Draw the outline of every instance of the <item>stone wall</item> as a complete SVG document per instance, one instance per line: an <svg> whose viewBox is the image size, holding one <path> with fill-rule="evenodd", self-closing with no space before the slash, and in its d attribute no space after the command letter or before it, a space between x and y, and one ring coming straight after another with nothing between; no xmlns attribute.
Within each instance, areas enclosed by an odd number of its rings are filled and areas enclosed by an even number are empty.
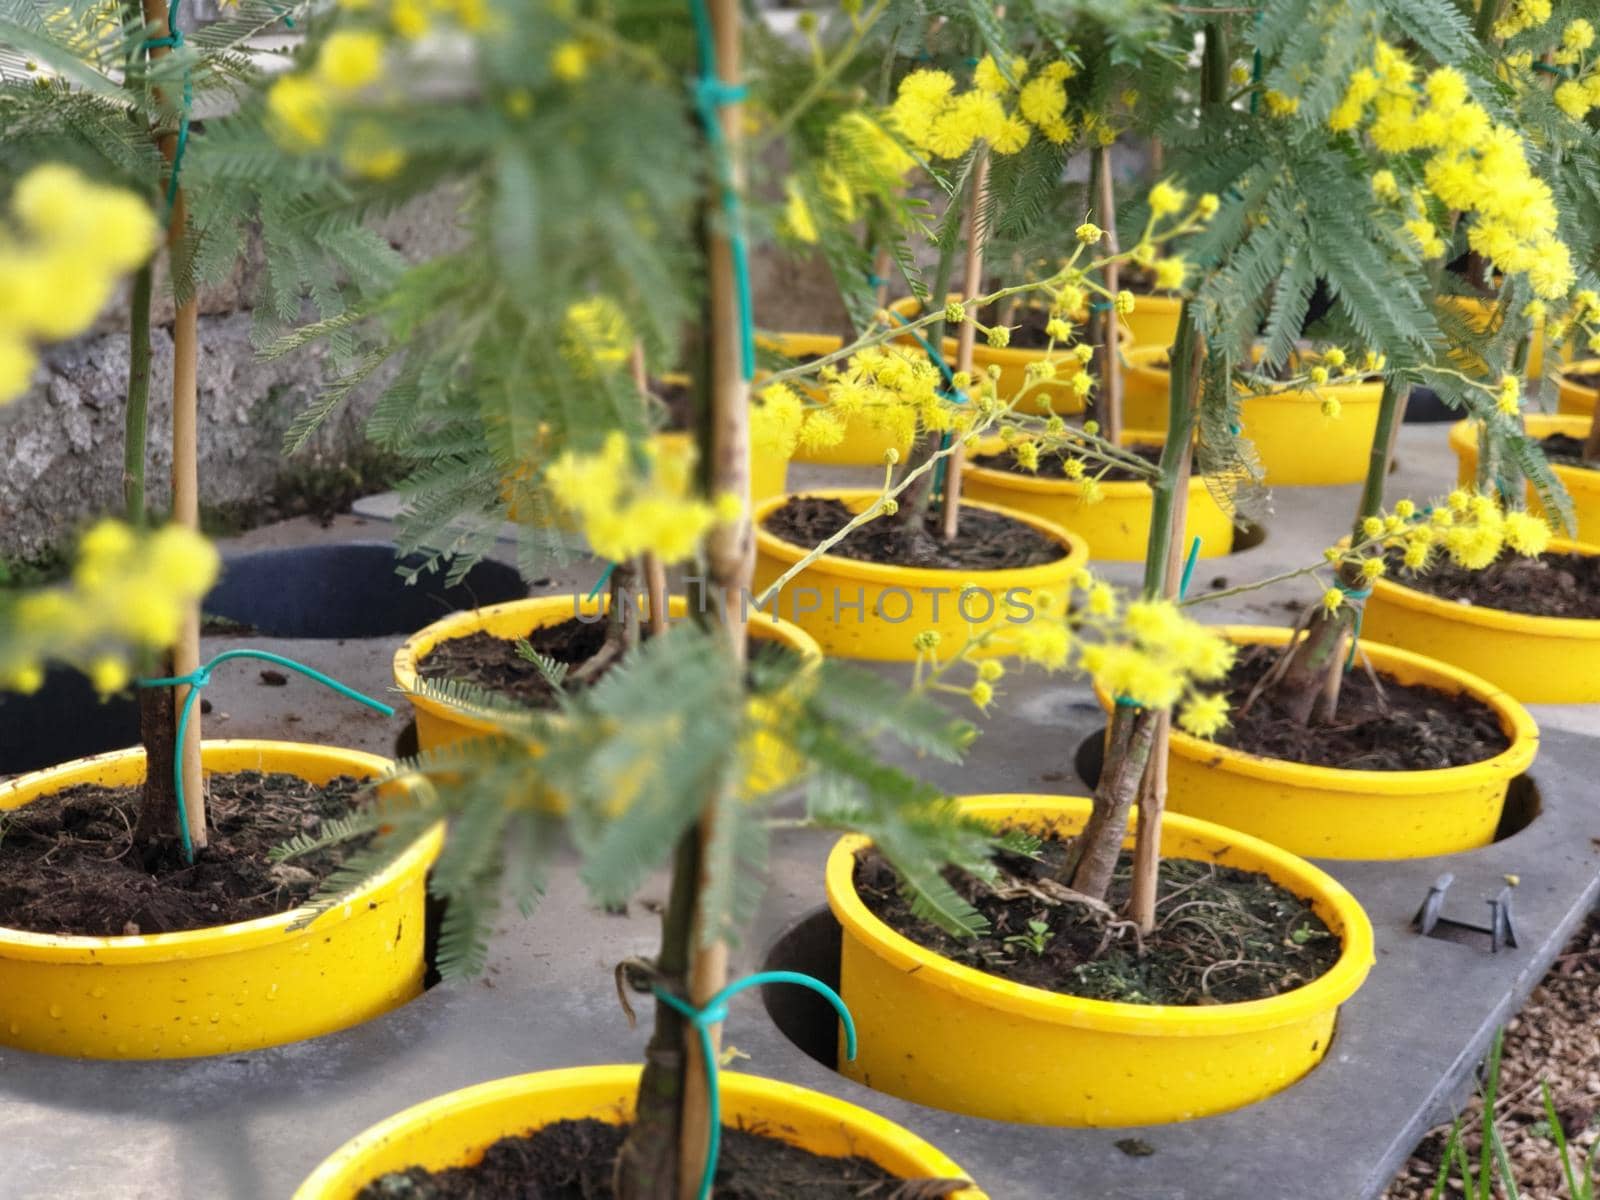
<svg viewBox="0 0 1600 1200"><path fill-rule="evenodd" d="M46 350L32 389L0 413L0 557L34 558L61 542L94 516L121 508L124 416L128 354L126 300L119 297L89 334ZM283 435L294 416L317 395L328 370L321 347L309 347L269 363L259 360L250 341L251 306L260 267L260 247L251 247L228 280L201 293L199 381L200 502L209 507L266 497L289 465L282 453ZM770 329L842 331L847 321L820 255L795 262L761 251L751 261L759 324ZM172 306L163 281L157 279L147 474L150 504L159 510L170 502ZM452 241L454 204L443 194L411 207L385 223L381 231L407 256L418 260ZM360 442L377 389L360 389L296 457L296 466L338 461Z"/></svg>

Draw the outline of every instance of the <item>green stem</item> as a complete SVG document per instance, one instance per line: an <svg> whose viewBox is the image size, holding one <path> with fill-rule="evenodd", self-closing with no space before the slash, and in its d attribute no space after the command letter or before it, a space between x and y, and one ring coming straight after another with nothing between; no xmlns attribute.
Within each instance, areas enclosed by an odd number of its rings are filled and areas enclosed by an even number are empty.
<svg viewBox="0 0 1600 1200"><path fill-rule="evenodd" d="M1214 21L1208 23L1205 28L1201 75L1201 102L1208 107L1226 103L1228 91L1230 66L1225 33L1221 24Z"/></svg>
<svg viewBox="0 0 1600 1200"><path fill-rule="evenodd" d="M1144 567L1143 588L1146 596L1155 597L1163 593L1166 566L1174 533L1173 520L1178 480L1184 459L1191 453L1195 406L1194 398L1203 348L1196 334L1190 302L1182 305L1171 358L1172 369L1169 373L1169 405L1168 430L1163 446L1158 476L1151 484L1154 493L1151 524Z"/></svg>
<svg viewBox="0 0 1600 1200"><path fill-rule="evenodd" d="M916 528L922 520L929 501L934 476L930 469L939 456L941 435L925 429L919 433L909 454L899 487L903 499L897 512L888 519L890 524L903 528ZM944 311L954 270L958 239L941 246L930 303L939 315L928 327L927 340L930 346L942 356L945 325ZM950 204L959 212L968 190L963 184L951 198Z"/></svg>
<svg viewBox="0 0 1600 1200"><path fill-rule="evenodd" d="M151 351L150 340L153 275L152 265L148 263L134 275L130 305L130 360L126 400L123 488L126 519L136 529L146 525L146 476L148 405L151 379Z"/></svg>
<svg viewBox="0 0 1600 1200"><path fill-rule="evenodd" d="M887 7L887 0L876 0L871 9L856 23L852 33L833 60L821 70L793 103L762 135L755 148L757 153L785 134L826 89L855 58L857 52L866 35Z"/></svg>
<svg viewBox="0 0 1600 1200"><path fill-rule="evenodd" d="M1480 0L1474 25L1474 36L1481 43L1487 43L1500 7L1500 0Z"/></svg>

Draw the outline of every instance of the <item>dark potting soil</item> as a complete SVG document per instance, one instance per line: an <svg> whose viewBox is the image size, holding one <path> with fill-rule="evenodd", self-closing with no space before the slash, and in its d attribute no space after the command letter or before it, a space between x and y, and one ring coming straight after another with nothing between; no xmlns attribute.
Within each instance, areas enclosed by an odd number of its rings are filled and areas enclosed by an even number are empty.
<svg viewBox="0 0 1600 1200"><path fill-rule="evenodd" d="M554 708L559 696L535 664L519 655L516 639L506 639L481 631L437 643L417 665L418 675L428 679L460 679L507 696L534 707ZM560 624L536 628L528 634L526 640L537 653L574 668L598 654L606 638L605 621L582 622L573 616ZM571 686L581 688L585 681L574 680Z"/></svg>
<svg viewBox="0 0 1600 1200"><path fill-rule="evenodd" d="M1066 479L1063 456L1052 454L1040 458L1037 471L1029 471L1018 463L1010 450L1001 453L975 456L970 460L978 466L1005 471L1014 474L1051 479ZM1130 468L1114 465L1101 472L1099 467L1090 468L1088 473L1106 482L1122 482L1149 481L1147 476L1135 474ZM1159 444L1139 443L1124 447L1127 451L1154 465L1159 463L1163 449Z"/></svg>
<svg viewBox="0 0 1600 1200"><path fill-rule="evenodd" d="M1549 461L1556 464L1588 470L1600 470L1600 465L1586 461L1584 457L1584 440L1560 433L1548 435L1540 439L1540 446Z"/></svg>
<svg viewBox="0 0 1600 1200"><path fill-rule="evenodd" d="M478 1164L432 1172L418 1166L386 1175L366 1185L356 1200L608 1200L615 1195L611 1183L613 1165L629 1128L589 1119L557 1121L531 1134L502 1138L490 1146ZM901 1181L866 1158L818 1156L755 1130L724 1127L715 1185L717 1200L860 1200L890 1200ZM946 1187L916 1192L917 1196L933 1200L953 1193L967 1182L951 1180Z"/></svg>
<svg viewBox="0 0 1600 1200"><path fill-rule="evenodd" d="M536 708L555 708L558 696L537 666L520 655L516 639L502 638L482 631L437 643L418 664L418 674L424 678L464 680ZM583 664L600 651L605 639L606 624L602 621L584 622L572 617L558 624L537 628L528 634L526 640L537 653L573 668ZM584 679L565 679L562 689L569 694L585 689L604 677L607 667ZM783 648L771 642L752 639L748 642L750 655L781 653Z"/></svg>
<svg viewBox="0 0 1600 1200"><path fill-rule="evenodd" d="M1230 725L1214 738L1218 744L1261 756L1297 763L1355 770L1400 771L1442 768L1484 761L1506 750L1511 745L1492 709L1466 694L1455 694L1420 685L1404 685L1380 670L1381 694L1359 662L1344 675L1335 720L1302 726L1267 693L1260 696L1246 713L1240 709L1254 686L1283 651L1280 647L1254 646L1243 650L1229 678Z"/></svg>
<svg viewBox="0 0 1600 1200"><path fill-rule="evenodd" d="M939 537L940 515L930 510L920 525L897 525L882 516L862 526L830 549L829 553L847 559L912 567L959 570L996 570L1030 566L1056 561L1065 556L1066 549L1037 530L1000 513L973 507L962 507L958 535L948 543ZM835 498L794 496L765 519L764 527L772 534L795 545L812 548L841 530L857 515Z"/></svg>
<svg viewBox="0 0 1600 1200"><path fill-rule="evenodd" d="M274 865L266 860L268 852L301 834L316 833L326 819L347 816L366 784L346 776L318 785L289 774L243 771L207 776L209 845L197 851L195 864L186 866L177 845L161 847L152 863L143 862L131 844L142 790L133 786L74 785L4 814L0 822L0 927L63 935L117 936L203 929L283 913L301 905L333 870L367 841L357 838Z"/></svg>
<svg viewBox="0 0 1600 1200"><path fill-rule="evenodd" d="M975 939L957 939L915 915L889 863L873 848L858 854L853 882L864 903L879 919L920 945L954 961L1015 982L1066 995L1136 1004L1200 1005L1262 999L1307 984L1328 971L1341 954L1341 943L1306 902L1262 874L1192 859L1164 858L1158 877L1155 930L1140 941L1133 926L1119 918L1133 885L1131 855L1121 854L1104 907L1064 888L1074 839L1052 835L1042 839L1036 858L1000 850L993 857L1000 878L992 885L951 867L944 878L990 922L989 932Z"/></svg>
<svg viewBox="0 0 1600 1200"><path fill-rule="evenodd" d="M1600 619L1600 556L1548 552L1538 559L1512 554L1503 556L1481 571L1468 571L1445 559L1423 574L1402 576L1396 580L1405 586L1447 600L1474 606L1535 616L1581 619Z"/></svg>
<svg viewBox="0 0 1600 1200"><path fill-rule="evenodd" d="M1568 382L1579 387L1594 390L1600 389L1600 373L1592 372L1575 373L1571 372L1565 372L1562 377Z"/></svg>

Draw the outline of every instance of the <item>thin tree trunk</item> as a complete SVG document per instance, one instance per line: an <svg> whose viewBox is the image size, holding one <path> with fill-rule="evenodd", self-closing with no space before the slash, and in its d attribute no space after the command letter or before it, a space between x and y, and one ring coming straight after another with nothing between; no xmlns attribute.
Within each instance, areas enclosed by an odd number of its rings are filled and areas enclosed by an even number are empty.
<svg viewBox="0 0 1600 1200"><path fill-rule="evenodd" d="M1583 450L1583 459L1588 462L1595 462L1600 461L1600 400L1597 400L1595 410L1591 417L1591 428L1586 438Z"/></svg>
<svg viewBox="0 0 1600 1200"><path fill-rule="evenodd" d="M192 295L176 308L173 329L174 351L173 398L173 521L190 529L199 531L197 460L197 412L198 296ZM198 702L191 711L182 746L175 751L181 759L188 833L196 850L207 845L205 798L201 761L202 722ZM189 674L199 667L199 600L188 605L172 655L174 674ZM186 226L186 200L181 186L175 191L166 235L175 289L178 276L176 265ZM143 15L148 26L165 27L168 20L167 0L143 0ZM174 169L177 149L176 132L161 135L158 147L169 172ZM174 690L173 705L179 710L191 689L181 686ZM161 46L150 49L152 62L169 55L170 47ZM147 743L147 768L161 755Z"/></svg>
<svg viewBox="0 0 1600 1200"><path fill-rule="evenodd" d="M988 192L989 154L986 146L980 146L974 166L966 225L963 299L969 303L983 294L984 244L986 233L984 223ZM965 454L964 446L959 445L946 461L941 533L945 542L954 539L958 533L962 476ZM976 329L971 320L963 322L959 333L956 372L972 372Z"/></svg>
<svg viewBox="0 0 1600 1200"><path fill-rule="evenodd" d="M1347 605L1330 614L1319 606L1310 619L1305 636L1293 645L1281 680L1272 688L1275 699L1298 723L1308 726L1317 712L1319 704L1330 714L1337 706L1339 684L1346 658L1351 621ZM1386 480L1400 423L1410 388L1393 377L1385 382L1361 500L1352 527L1352 543L1364 537L1362 526L1365 518L1381 514ZM1361 591L1368 585L1357 567L1346 562L1339 567L1339 582L1352 591Z"/></svg>
<svg viewBox="0 0 1600 1200"><path fill-rule="evenodd" d="M921 531L932 488L937 471L928 471L913 479L899 495L897 512L880 519L914 536ZM956 243L940 247L931 302L941 313L945 305L954 271ZM942 435L924 428L916 437L901 471L901 479L906 478L919 465L927 461L940 449ZM941 356L946 322L941 318L920 331L921 335L931 349Z"/></svg>
<svg viewBox="0 0 1600 1200"><path fill-rule="evenodd" d="M693 1031L675 1009L658 1002L654 1006L654 1024L637 1095L635 1119L619 1152L613 1177L618 1200L678 1200L678 1153L686 1055L696 1055ZM681 840L675 855L670 894L663 920L662 943L655 965L658 986L678 992L686 992L695 900L695 884L699 874L699 841L693 830Z"/></svg>
<svg viewBox="0 0 1600 1200"><path fill-rule="evenodd" d="M719 182L704 204L701 225L709 277L696 380L705 391L698 431L700 478L707 496L734 495L742 501L739 517L716 525L707 540L708 580L691 595L691 609L722 628L732 669L743 675L746 635L743 595L753 575L754 541L749 516L748 384L743 371L740 304L732 245L711 212L722 204L722 187L742 188L742 107L737 102L720 108L720 129L734 178ZM710 1128L707 1084L695 1029L657 1004L655 1033L641 1086L640 1109L617 1165L617 1192L620 1200L694 1200L705 1166ZM671 914L660 959L667 986L682 987L692 1005L702 1006L727 983L727 946L708 926L700 906L714 841L714 815L727 797L712 795L675 860ZM738 0L708 0L719 80L731 85L741 77ZM711 1031L715 1047L720 1031Z"/></svg>
<svg viewBox="0 0 1600 1200"><path fill-rule="evenodd" d="M1120 444L1123 427L1122 410L1122 365L1118 346L1119 330L1114 305L1109 305L1103 313L1099 334L1101 391L1096 409L1103 437L1114 445ZM1105 253L1113 257L1119 252L1116 224L1115 191L1110 147L1101 147L1096 158L1099 222L1105 233ZM1115 296L1119 288L1119 264L1111 262L1104 269L1104 286Z"/></svg>
<svg viewBox="0 0 1600 1200"><path fill-rule="evenodd" d="M1163 710L1157 716L1150 755L1138 796L1139 819L1137 825L1129 915L1144 933L1152 932L1159 873L1161 833L1167 789L1167 771L1171 721L1171 712ZM1171 522L1174 533L1170 538L1162 591L1169 599L1177 599L1186 551L1184 540L1193 454L1191 449L1181 457L1175 489ZM1191 386L1186 417L1177 423L1184 427L1186 447L1188 430L1192 429L1194 398Z"/></svg>
<svg viewBox="0 0 1600 1200"><path fill-rule="evenodd" d="M178 833L177 806L173 777L175 714L172 692L165 688L143 688L138 691L141 742L146 749L146 772L134 837L135 846L147 867L154 867L164 845L176 840ZM150 325L154 266L147 264L134 276L130 304L130 362L124 428L125 432L123 488L126 521L136 529L147 526L146 481L148 406L151 370ZM141 674L163 676L171 673L170 655L145 654L140 664Z"/></svg>
<svg viewBox="0 0 1600 1200"><path fill-rule="evenodd" d="M1094 796L1091 817L1076 845L1077 859L1072 868L1071 887L1097 899L1105 898L1125 834L1128 815L1141 786L1153 749L1158 724L1156 712L1119 703L1114 707L1101 778ZM1190 305L1183 305L1173 349L1169 402L1169 428L1157 479L1153 484L1152 524L1146 554L1143 592L1147 596L1160 595L1164 589L1182 510L1178 498L1181 478L1186 492L1187 463L1190 457L1194 404L1204 348L1195 331ZM1151 888L1156 864L1151 864Z"/></svg>

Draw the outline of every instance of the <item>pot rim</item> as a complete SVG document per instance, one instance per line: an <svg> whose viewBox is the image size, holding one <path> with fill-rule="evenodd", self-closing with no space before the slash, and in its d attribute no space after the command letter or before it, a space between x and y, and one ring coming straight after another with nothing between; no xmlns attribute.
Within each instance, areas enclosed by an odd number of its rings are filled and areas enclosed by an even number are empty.
<svg viewBox="0 0 1600 1200"><path fill-rule="evenodd" d="M1397 606L1424 613L1450 623L1472 625L1491 630L1573 640L1600 640L1600 619L1526 614L1479 605L1465 605L1446 600L1407 585L1399 580L1384 576L1374 581L1374 594ZM1553 551L1591 556L1600 555L1600 546L1567 539L1552 538L1549 549Z"/></svg>
<svg viewBox="0 0 1600 1200"><path fill-rule="evenodd" d="M579 613L599 613L609 605L609 594L580 598L566 594L523 598L451 613L409 636L394 652L391 671L396 685L417 709L480 733L491 734L499 728L463 709L418 692L418 662L440 643L484 631L488 623L501 614L528 614L531 618L530 630L561 622ZM765 639L786 644L811 663L823 658L821 647L798 625L753 608L747 616L751 631L771 635ZM688 599L682 595L669 596L669 617L682 619L688 613Z"/></svg>
<svg viewBox="0 0 1600 1200"><path fill-rule="evenodd" d="M288 912L201 929L143 935L103 936L42 934L0 926L0 959L116 965L203 959L251 950L284 937L287 927L305 915L304 906ZM202 756L259 755L263 763L280 762L285 773L294 773L310 760L376 775L391 769L391 760L367 752L315 744L259 739L216 739L202 742ZM406 875L423 873L442 847L444 830L442 822L428 829L383 869L322 913L303 932L310 932L338 919L338 913ZM81 781L103 768L143 762L145 751L140 746L77 759L0 784L0 803L20 791L46 794Z"/></svg>
<svg viewBox="0 0 1600 1200"><path fill-rule="evenodd" d="M826 570L840 577L877 584L903 586L907 583L949 587L951 579L993 587L1004 585L1046 587L1059 581L1064 571L1086 564L1089 558L1089 548L1082 536L1034 514L990 503L963 499L962 506L998 513L1038 531L1065 548L1066 554L1052 562L1021 567L982 570L911 567L862 561L826 553L818 557L807 570ZM868 504L882 494L874 490L855 488L809 488L801 492L780 494L756 503L752 511L758 551L793 566L810 552L767 531L762 524L767 516L790 500L801 496L840 500L847 505L858 500Z"/></svg>
<svg viewBox="0 0 1600 1200"><path fill-rule="evenodd" d="M1300 1021L1334 1008L1356 993L1375 961L1372 924L1352 894L1322 869L1263 840L1195 817L1169 812L1163 815L1164 826L1230 849L1243 850L1282 886L1331 909L1340 924L1341 954L1329 971L1304 986L1264 999L1204 1006L1142 1005L1071 996L1017 983L955 962L908 939L871 913L852 885L855 853L871 843L864 835L846 835L834 845L826 864L826 888L830 909L848 932L899 970L918 973L967 1000L1032 1019L1103 1032L1141 1035L1214 1036L1246 1033ZM961 797L962 809L979 816L1068 813L1086 818L1093 802L1085 797L1024 793ZM1128 829L1136 828L1136 812Z"/></svg>
<svg viewBox="0 0 1600 1200"><path fill-rule="evenodd" d="M1019 474L1001 469L977 465L969 460L963 460L963 473L994 487L1025 493L1080 496L1084 488L1081 481ZM1149 483L1136 480L1102 481L1098 486L1105 501L1136 501L1142 499L1153 502L1153 491ZM1124 428L1122 437L1125 444L1139 441L1165 444L1165 431ZM1191 499L1208 490L1205 475L1191 473L1188 483L1188 492ZM978 449L983 453L994 453L1004 448L998 439L985 439Z"/></svg>
<svg viewBox="0 0 1600 1200"><path fill-rule="evenodd" d="M1588 434L1592 420L1591 416L1576 414L1527 412L1523 415L1524 427L1529 436L1540 437L1558 433L1580 438ZM1589 469L1551 462L1551 469L1570 492L1600 493L1600 469ZM1447 440L1463 463L1476 464L1478 451L1474 418L1467 418L1451 424Z"/></svg>
<svg viewBox="0 0 1600 1200"><path fill-rule="evenodd" d="M544 1097L556 1108L558 1095L565 1090L615 1087L620 1098L635 1092L642 1067L632 1063L566 1067L495 1079L435 1096L410 1106L357 1133L326 1157L295 1191L293 1200L322 1200L350 1182L347 1178L374 1151L398 1139L410 1139L451 1114L515 1101L533 1108ZM783 1106L800 1111L817 1120L839 1121L866 1140L915 1163L929 1176L971 1178L939 1148L899 1124L858 1105L792 1083L739 1072L724 1072L719 1078L729 1108L737 1112L741 1101ZM951 1200L980 1200L984 1193L975 1185L956 1194Z"/></svg>
<svg viewBox="0 0 1600 1200"><path fill-rule="evenodd" d="M1322 791L1416 795L1463 789L1480 780L1513 776L1527 769L1537 753L1540 735L1536 722L1521 703L1490 682L1450 664L1392 646L1362 638L1361 645L1377 669L1393 666L1413 667L1429 684L1446 683L1491 707L1511 741L1507 749L1485 760L1451 767L1404 771L1384 771L1314 766L1265 757L1214 744L1173 727L1169 740L1172 753L1257 779ZM1225 625L1213 627L1234 643L1283 645L1292 631L1279 626ZM1110 709L1110 698L1097 683L1095 689L1103 708Z"/></svg>

